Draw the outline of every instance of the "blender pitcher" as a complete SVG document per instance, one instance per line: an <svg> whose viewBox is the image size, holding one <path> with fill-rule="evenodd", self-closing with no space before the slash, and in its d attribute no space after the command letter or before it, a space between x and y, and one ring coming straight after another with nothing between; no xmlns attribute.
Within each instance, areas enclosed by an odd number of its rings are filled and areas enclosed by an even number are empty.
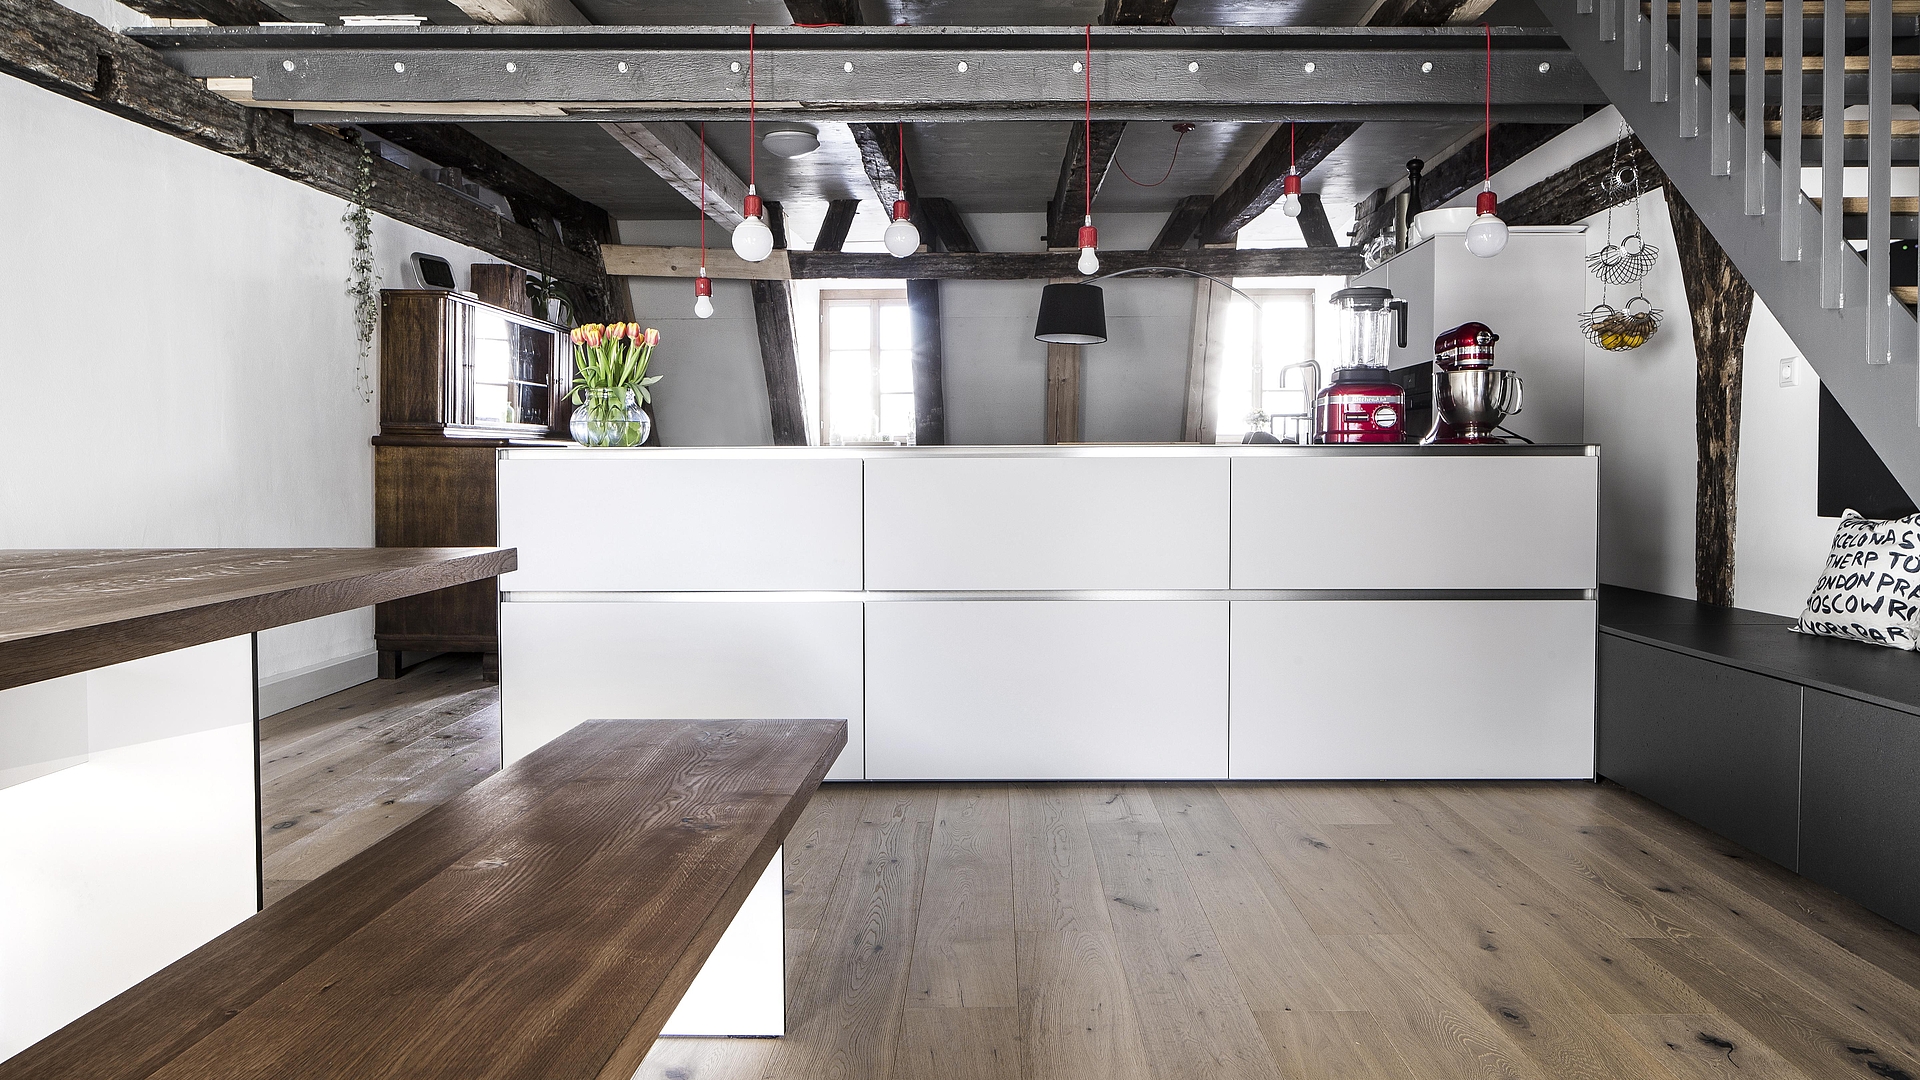
<svg viewBox="0 0 1920 1080"><path fill-rule="evenodd" d="M1341 358L1330 383L1315 399L1315 441L1323 443L1398 443L1404 441L1405 390L1389 376L1389 360L1394 343L1406 347L1406 303L1384 288L1358 287L1335 292L1330 301L1345 314L1341 327Z"/></svg>

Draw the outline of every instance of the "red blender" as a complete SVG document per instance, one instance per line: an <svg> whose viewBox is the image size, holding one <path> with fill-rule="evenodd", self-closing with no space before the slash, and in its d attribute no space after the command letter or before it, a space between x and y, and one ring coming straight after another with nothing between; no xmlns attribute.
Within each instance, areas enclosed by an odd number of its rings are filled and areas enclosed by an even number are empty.
<svg viewBox="0 0 1920 1080"><path fill-rule="evenodd" d="M1406 411L1405 390L1389 376L1390 331L1396 323L1398 347L1406 347L1406 301L1395 297L1385 288L1355 287L1334 293L1330 301L1348 315L1342 329L1341 365L1333 372L1331 383L1315 398L1314 441L1320 443L1402 443Z"/></svg>

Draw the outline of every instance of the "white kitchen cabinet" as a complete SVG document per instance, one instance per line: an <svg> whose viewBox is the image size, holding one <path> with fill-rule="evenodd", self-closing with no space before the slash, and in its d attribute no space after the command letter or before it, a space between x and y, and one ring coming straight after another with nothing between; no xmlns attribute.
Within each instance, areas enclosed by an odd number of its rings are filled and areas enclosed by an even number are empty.
<svg viewBox="0 0 1920 1080"><path fill-rule="evenodd" d="M577 724L592 719L846 719L849 742L827 779L859 779L862 775L862 605L856 601L703 600L651 601L609 599L596 602L514 602L501 607L503 764L509 764Z"/></svg>
<svg viewBox="0 0 1920 1080"><path fill-rule="evenodd" d="M1236 589L1591 589L1597 587L1596 539L1598 458L1592 455L1522 456L1415 454L1296 457L1239 456L1233 462L1232 587Z"/></svg>
<svg viewBox="0 0 1920 1080"><path fill-rule="evenodd" d="M692 591L860 590L862 461L852 456L739 452L692 456L675 451L596 450L585 456L567 451L515 451L504 453L498 467L499 544L519 549L519 569L500 578L502 590L679 592Z"/></svg>
<svg viewBox="0 0 1920 1080"><path fill-rule="evenodd" d="M985 455L875 456L867 461L865 530L867 588L874 590L1042 590L1221 589L1227 584L1229 458L1152 455L1055 456Z"/></svg>
<svg viewBox="0 0 1920 1080"><path fill-rule="evenodd" d="M1592 601L1493 600L1315 601L1236 601L1232 603L1231 777L1238 779L1584 778L1593 776L1596 604Z"/></svg>
<svg viewBox="0 0 1920 1080"><path fill-rule="evenodd" d="M967 600L867 604L867 774L870 779L1195 779L1227 776L1227 603L1223 601Z"/></svg>

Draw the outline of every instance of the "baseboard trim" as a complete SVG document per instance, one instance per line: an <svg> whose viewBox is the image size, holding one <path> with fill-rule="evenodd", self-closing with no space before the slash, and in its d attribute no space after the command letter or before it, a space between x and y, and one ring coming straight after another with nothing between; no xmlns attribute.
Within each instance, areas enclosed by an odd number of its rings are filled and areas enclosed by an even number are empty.
<svg viewBox="0 0 1920 1080"><path fill-rule="evenodd" d="M259 689L259 712L262 717L267 717L376 678L378 674L377 652L371 651L359 655L316 665L263 680Z"/></svg>

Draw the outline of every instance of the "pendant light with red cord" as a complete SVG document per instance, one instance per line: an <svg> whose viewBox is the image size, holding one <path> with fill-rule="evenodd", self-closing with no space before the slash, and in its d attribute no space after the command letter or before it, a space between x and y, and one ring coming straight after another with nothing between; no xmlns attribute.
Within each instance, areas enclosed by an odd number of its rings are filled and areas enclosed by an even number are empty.
<svg viewBox="0 0 1920 1080"><path fill-rule="evenodd" d="M699 129L701 148L700 197L698 209L700 224L700 268L695 283L695 296L694 311L697 318L706 319L712 316L714 309L712 298L712 282L708 275L706 263L706 223L707 215L706 192L706 175L707 155L705 125L703 121Z"/></svg>
<svg viewBox="0 0 1920 1080"><path fill-rule="evenodd" d="M743 208L744 220L733 232L731 242L736 255L747 262L761 262L770 257L774 246L774 239L770 228L762 217L763 205L756 188L757 143L755 134L757 103L755 72L757 24L750 24L747 75L749 95L749 185Z"/></svg>
<svg viewBox="0 0 1920 1080"><path fill-rule="evenodd" d="M897 123L898 141L898 166L896 171L900 197L893 202L891 221L883 233L883 243L890 254L897 258L904 258L913 254L919 249L921 238L918 228L911 219L910 207L906 195L907 162L904 143L904 122Z"/></svg>
<svg viewBox="0 0 1920 1080"><path fill-rule="evenodd" d="M1091 201L1093 190L1091 163L1092 141L1091 118L1092 86L1091 57L1091 24L1085 26L1085 55L1084 64L1085 86L1085 125L1082 151L1086 169L1084 221L1078 233L1078 245L1081 252L1077 266L1081 274L1090 276L1098 272L1100 265L1097 253L1098 235L1091 218Z"/></svg>
<svg viewBox="0 0 1920 1080"><path fill-rule="evenodd" d="M1471 254L1483 258L1491 258L1503 251L1508 241L1508 226L1498 215L1498 199L1491 183L1490 154L1492 68L1491 25L1483 23L1486 43L1485 102L1483 137L1483 188L1476 197L1476 218L1466 231L1465 245Z"/></svg>
<svg viewBox="0 0 1920 1080"><path fill-rule="evenodd" d="M1297 218L1302 213L1301 194L1301 178L1297 168L1297 145L1295 137L1295 123L1289 122L1289 146L1290 162L1289 169L1283 179L1283 193L1281 201L1281 208L1285 216Z"/></svg>

